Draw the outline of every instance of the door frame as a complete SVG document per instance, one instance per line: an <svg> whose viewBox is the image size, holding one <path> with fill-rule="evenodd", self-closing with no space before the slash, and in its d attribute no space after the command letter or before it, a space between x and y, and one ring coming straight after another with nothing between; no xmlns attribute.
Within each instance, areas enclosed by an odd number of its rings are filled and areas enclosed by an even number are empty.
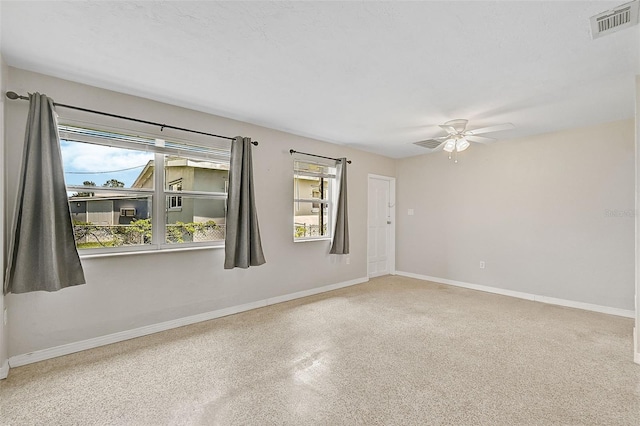
<svg viewBox="0 0 640 426"><path fill-rule="evenodd" d="M373 179L389 181L389 188L390 218L391 222L389 238L389 275L396 275L396 244L395 240L396 232L396 178L388 176L380 175L369 173L367 181L367 277L370 274L369 267L369 202L368 204L372 178Z"/></svg>

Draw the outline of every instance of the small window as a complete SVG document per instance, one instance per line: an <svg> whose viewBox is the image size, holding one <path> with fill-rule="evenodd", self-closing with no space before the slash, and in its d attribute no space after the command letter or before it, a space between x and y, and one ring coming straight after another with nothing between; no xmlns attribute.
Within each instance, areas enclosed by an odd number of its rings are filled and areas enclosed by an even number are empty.
<svg viewBox="0 0 640 426"><path fill-rule="evenodd" d="M173 195L169 197L169 208L171 209L182 208L182 196ZM182 180L178 180L173 182L169 184L169 191L182 191Z"/></svg>
<svg viewBox="0 0 640 426"><path fill-rule="evenodd" d="M120 216L127 217L135 217L136 215L136 209L134 208L121 208L120 211Z"/></svg>
<svg viewBox="0 0 640 426"><path fill-rule="evenodd" d="M298 160L294 160L294 220L293 229L294 241L300 241L329 238L332 232L333 208L333 196L336 183L336 171L335 164L325 164Z"/></svg>

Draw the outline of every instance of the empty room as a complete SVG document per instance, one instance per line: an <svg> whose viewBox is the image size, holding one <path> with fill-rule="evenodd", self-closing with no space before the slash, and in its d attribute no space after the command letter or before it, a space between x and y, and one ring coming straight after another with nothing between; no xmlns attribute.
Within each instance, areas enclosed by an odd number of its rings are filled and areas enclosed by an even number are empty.
<svg viewBox="0 0 640 426"><path fill-rule="evenodd" d="M0 223L3 294L0 301L0 425L637 425L640 421L640 364L637 267L640 116L640 1L304 1L0 1Z"/></svg>

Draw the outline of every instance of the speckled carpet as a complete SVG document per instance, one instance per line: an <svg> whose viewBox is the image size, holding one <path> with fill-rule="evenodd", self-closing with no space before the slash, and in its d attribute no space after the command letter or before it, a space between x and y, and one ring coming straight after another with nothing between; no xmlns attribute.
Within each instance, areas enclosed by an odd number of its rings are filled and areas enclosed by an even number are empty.
<svg viewBox="0 0 640 426"><path fill-rule="evenodd" d="M640 366L632 362L632 320L624 318L549 305L389 275L359 285L12 369L7 379L0 382L0 424L5 425L335 425L538 425L557 424L580 425L640 425Z"/></svg>

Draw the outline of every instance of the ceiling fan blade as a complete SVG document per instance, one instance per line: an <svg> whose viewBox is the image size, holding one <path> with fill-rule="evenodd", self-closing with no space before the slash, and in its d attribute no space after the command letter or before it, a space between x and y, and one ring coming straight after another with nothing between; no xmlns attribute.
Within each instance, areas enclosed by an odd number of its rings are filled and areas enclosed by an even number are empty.
<svg viewBox="0 0 640 426"><path fill-rule="evenodd" d="M433 137L426 140L421 141L421 142L430 141L443 141L452 137L449 135L445 136Z"/></svg>
<svg viewBox="0 0 640 426"><path fill-rule="evenodd" d="M466 133L469 135L476 135L485 133L489 133L501 131L506 130L513 129L516 127L511 123L505 123L503 124L497 125L481 128L470 130L469 129Z"/></svg>
<svg viewBox="0 0 640 426"><path fill-rule="evenodd" d="M441 139L446 139L446 137L444 138L438 138L425 140L412 143L414 144L430 150L434 151L441 147L444 143L444 142L445 141Z"/></svg>
<svg viewBox="0 0 640 426"><path fill-rule="evenodd" d="M439 127L440 127L446 131L450 134L456 134L457 132L455 128L451 126L447 125L439 125Z"/></svg>
<svg viewBox="0 0 640 426"><path fill-rule="evenodd" d="M489 143L496 141L496 140L497 139L484 136L470 135L465 136L465 138L471 142L480 143L484 144Z"/></svg>

